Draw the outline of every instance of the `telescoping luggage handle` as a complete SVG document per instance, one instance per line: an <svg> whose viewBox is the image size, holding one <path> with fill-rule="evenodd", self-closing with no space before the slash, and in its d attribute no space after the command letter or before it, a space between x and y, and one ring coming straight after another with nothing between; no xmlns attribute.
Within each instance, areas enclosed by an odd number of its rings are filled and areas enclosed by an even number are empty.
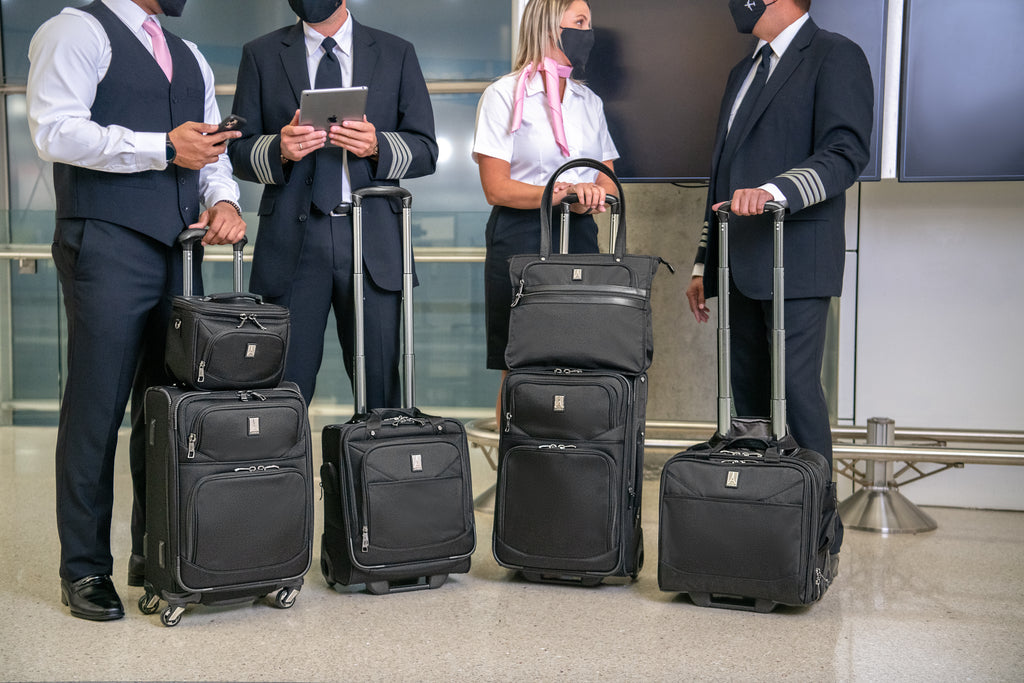
<svg viewBox="0 0 1024 683"><path fill-rule="evenodd" d="M183 231L178 235L177 240L181 246L183 254L183 295L188 297L193 295L193 252L194 244L206 234L206 228L191 228ZM235 292L243 292L243 249L248 239L244 236L233 245L233 286Z"/></svg>
<svg viewBox="0 0 1024 683"><path fill-rule="evenodd" d="M784 207L776 202L770 201L765 204L765 213L773 214L773 236L774 250L773 273L773 322L771 352L772 356L771 403L771 423L772 435L778 440L786 436L785 357L783 226ZM731 384L731 337L729 317L729 286L730 280L728 226L731 202L725 202L717 209L719 257L718 280L718 434L725 435L730 427L733 398Z"/></svg>
<svg viewBox="0 0 1024 683"><path fill-rule="evenodd" d="M355 414L362 414L367 412L365 358L364 279L362 253L362 202L364 198L380 197L387 198L394 197L402 200L403 312L404 344L403 359L403 408L411 408L414 404L414 384L415 364L413 340L413 262L411 232L411 212L412 196L408 190L395 186L371 186L352 191L351 196L353 211L353 259L355 323L354 327L355 345L354 360L355 382Z"/></svg>
<svg viewBox="0 0 1024 683"><path fill-rule="evenodd" d="M575 194L571 193L565 196L561 202L560 231L560 253L565 254L569 253L569 241L571 206L579 201L579 197ZM615 195L607 194L604 201L611 209L611 215L609 241L609 253L613 252L618 229L620 214L618 210L618 199Z"/></svg>
<svg viewBox="0 0 1024 683"><path fill-rule="evenodd" d="M608 194L606 200L612 212L611 254L620 259L626 252L626 233L624 195L622 186L613 171L604 164L592 159L582 158L569 161L557 169L550 177L544 189L541 202L541 233L540 256L543 260L550 256L552 227L551 223L552 203L555 183L562 174L570 169L584 167L598 170L612 180L618 190L618 198ZM564 254L568 247L568 212L570 203L565 203L572 196L567 196L562 205L562 234L560 239L561 249Z"/></svg>

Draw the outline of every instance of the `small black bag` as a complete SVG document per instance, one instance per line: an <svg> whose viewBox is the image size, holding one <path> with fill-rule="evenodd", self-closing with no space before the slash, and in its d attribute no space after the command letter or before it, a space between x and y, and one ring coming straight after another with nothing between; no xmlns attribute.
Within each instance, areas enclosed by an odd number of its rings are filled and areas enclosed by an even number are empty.
<svg viewBox="0 0 1024 683"><path fill-rule="evenodd" d="M282 380L289 336L290 316L288 309L282 306L264 303L259 295L242 292L242 248L247 241L244 237L234 245L234 282L235 292L205 296L192 296L192 249L194 242L204 234L202 229L185 230L178 239L182 246L184 259L184 295L174 297L166 341L165 362L168 371L176 382L195 390L252 389L276 387Z"/></svg>
<svg viewBox="0 0 1024 683"><path fill-rule="evenodd" d="M610 168L592 159L578 159L566 163L551 176L545 188L541 205L541 254L513 256L510 260L510 277L516 293L510 313L509 338L504 357L508 367L561 366L583 369L607 369L634 375L648 370L654 356L650 297L653 278L663 260L659 257L626 254L625 207L622 186ZM589 167L599 170L615 182L620 197L609 197L612 209L613 231L617 228L612 254L551 254L551 218L553 187L558 177L567 170L575 167ZM571 194L563 203L563 236L567 226L568 209L574 198Z"/></svg>

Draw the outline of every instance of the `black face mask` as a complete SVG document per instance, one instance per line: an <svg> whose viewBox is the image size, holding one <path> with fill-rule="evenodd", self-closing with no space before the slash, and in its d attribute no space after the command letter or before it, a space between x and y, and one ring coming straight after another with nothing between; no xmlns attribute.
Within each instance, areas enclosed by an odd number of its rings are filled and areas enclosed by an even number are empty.
<svg viewBox="0 0 1024 683"><path fill-rule="evenodd" d="M584 30L569 28L563 28L561 34L562 51L573 67L571 78L581 80L584 76L586 64L594 44L594 30Z"/></svg>
<svg viewBox="0 0 1024 683"><path fill-rule="evenodd" d="M164 15L171 17L179 17L182 13L187 0L158 0L158 3Z"/></svg>
<svg viewBox="0 0 1024 683"><path fill-rule="evenodd" d="M738 32L744 34L750 34L766 9L767 5L774 4L774 0L770 3L766 3L762 0L729 0L729 8Z"/></svg>
<svg viewBox="0 0 1024 683"><path fill-rule="evenodd" d="M343 0L288 0L290 6L295 13L304 21L308 23L314 24L322 22L329 18L343 3Z"/></svg>

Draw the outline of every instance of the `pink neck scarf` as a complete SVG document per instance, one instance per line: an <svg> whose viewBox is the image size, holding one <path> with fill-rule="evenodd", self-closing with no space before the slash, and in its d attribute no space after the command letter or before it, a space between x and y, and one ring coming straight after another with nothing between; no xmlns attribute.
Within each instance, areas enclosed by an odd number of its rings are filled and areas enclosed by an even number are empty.
<svg viewBox="0 0 1024 683"><path fill-rule="evenodd" d="M559 64L550 57L546 57L540 66L536 67L531 63L522 70L516 84L512 126L513 132L519 129L522 121L525 92L527 81L538 71L544 71L548 105L552 113L551 122L556 141L564 157L570 156L563 124L559 83L559 78L568 78L572 72L572 66Z"/></svg>

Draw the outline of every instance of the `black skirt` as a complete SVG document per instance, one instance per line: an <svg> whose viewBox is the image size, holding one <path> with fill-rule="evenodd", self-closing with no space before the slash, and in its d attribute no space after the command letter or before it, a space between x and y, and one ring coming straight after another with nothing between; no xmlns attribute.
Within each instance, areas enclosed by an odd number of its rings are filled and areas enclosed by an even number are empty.
<svg viewBox="0 0 1024 683"><path fill-rule="evenodd" d="M514 288L510 278L508 260L515 255L540 253L540 215L537 209L525 210L494 206L486 227L485 288L485 316L487 336L487 369L507 370L504 355L508 339L509 311L514 295ZM570 230L569 249L571 253L594 253L598 251L597 226L592 216L572 213L570 217ZM552 252L558 252L560 217L560 211L553 213Z"/></svg>

